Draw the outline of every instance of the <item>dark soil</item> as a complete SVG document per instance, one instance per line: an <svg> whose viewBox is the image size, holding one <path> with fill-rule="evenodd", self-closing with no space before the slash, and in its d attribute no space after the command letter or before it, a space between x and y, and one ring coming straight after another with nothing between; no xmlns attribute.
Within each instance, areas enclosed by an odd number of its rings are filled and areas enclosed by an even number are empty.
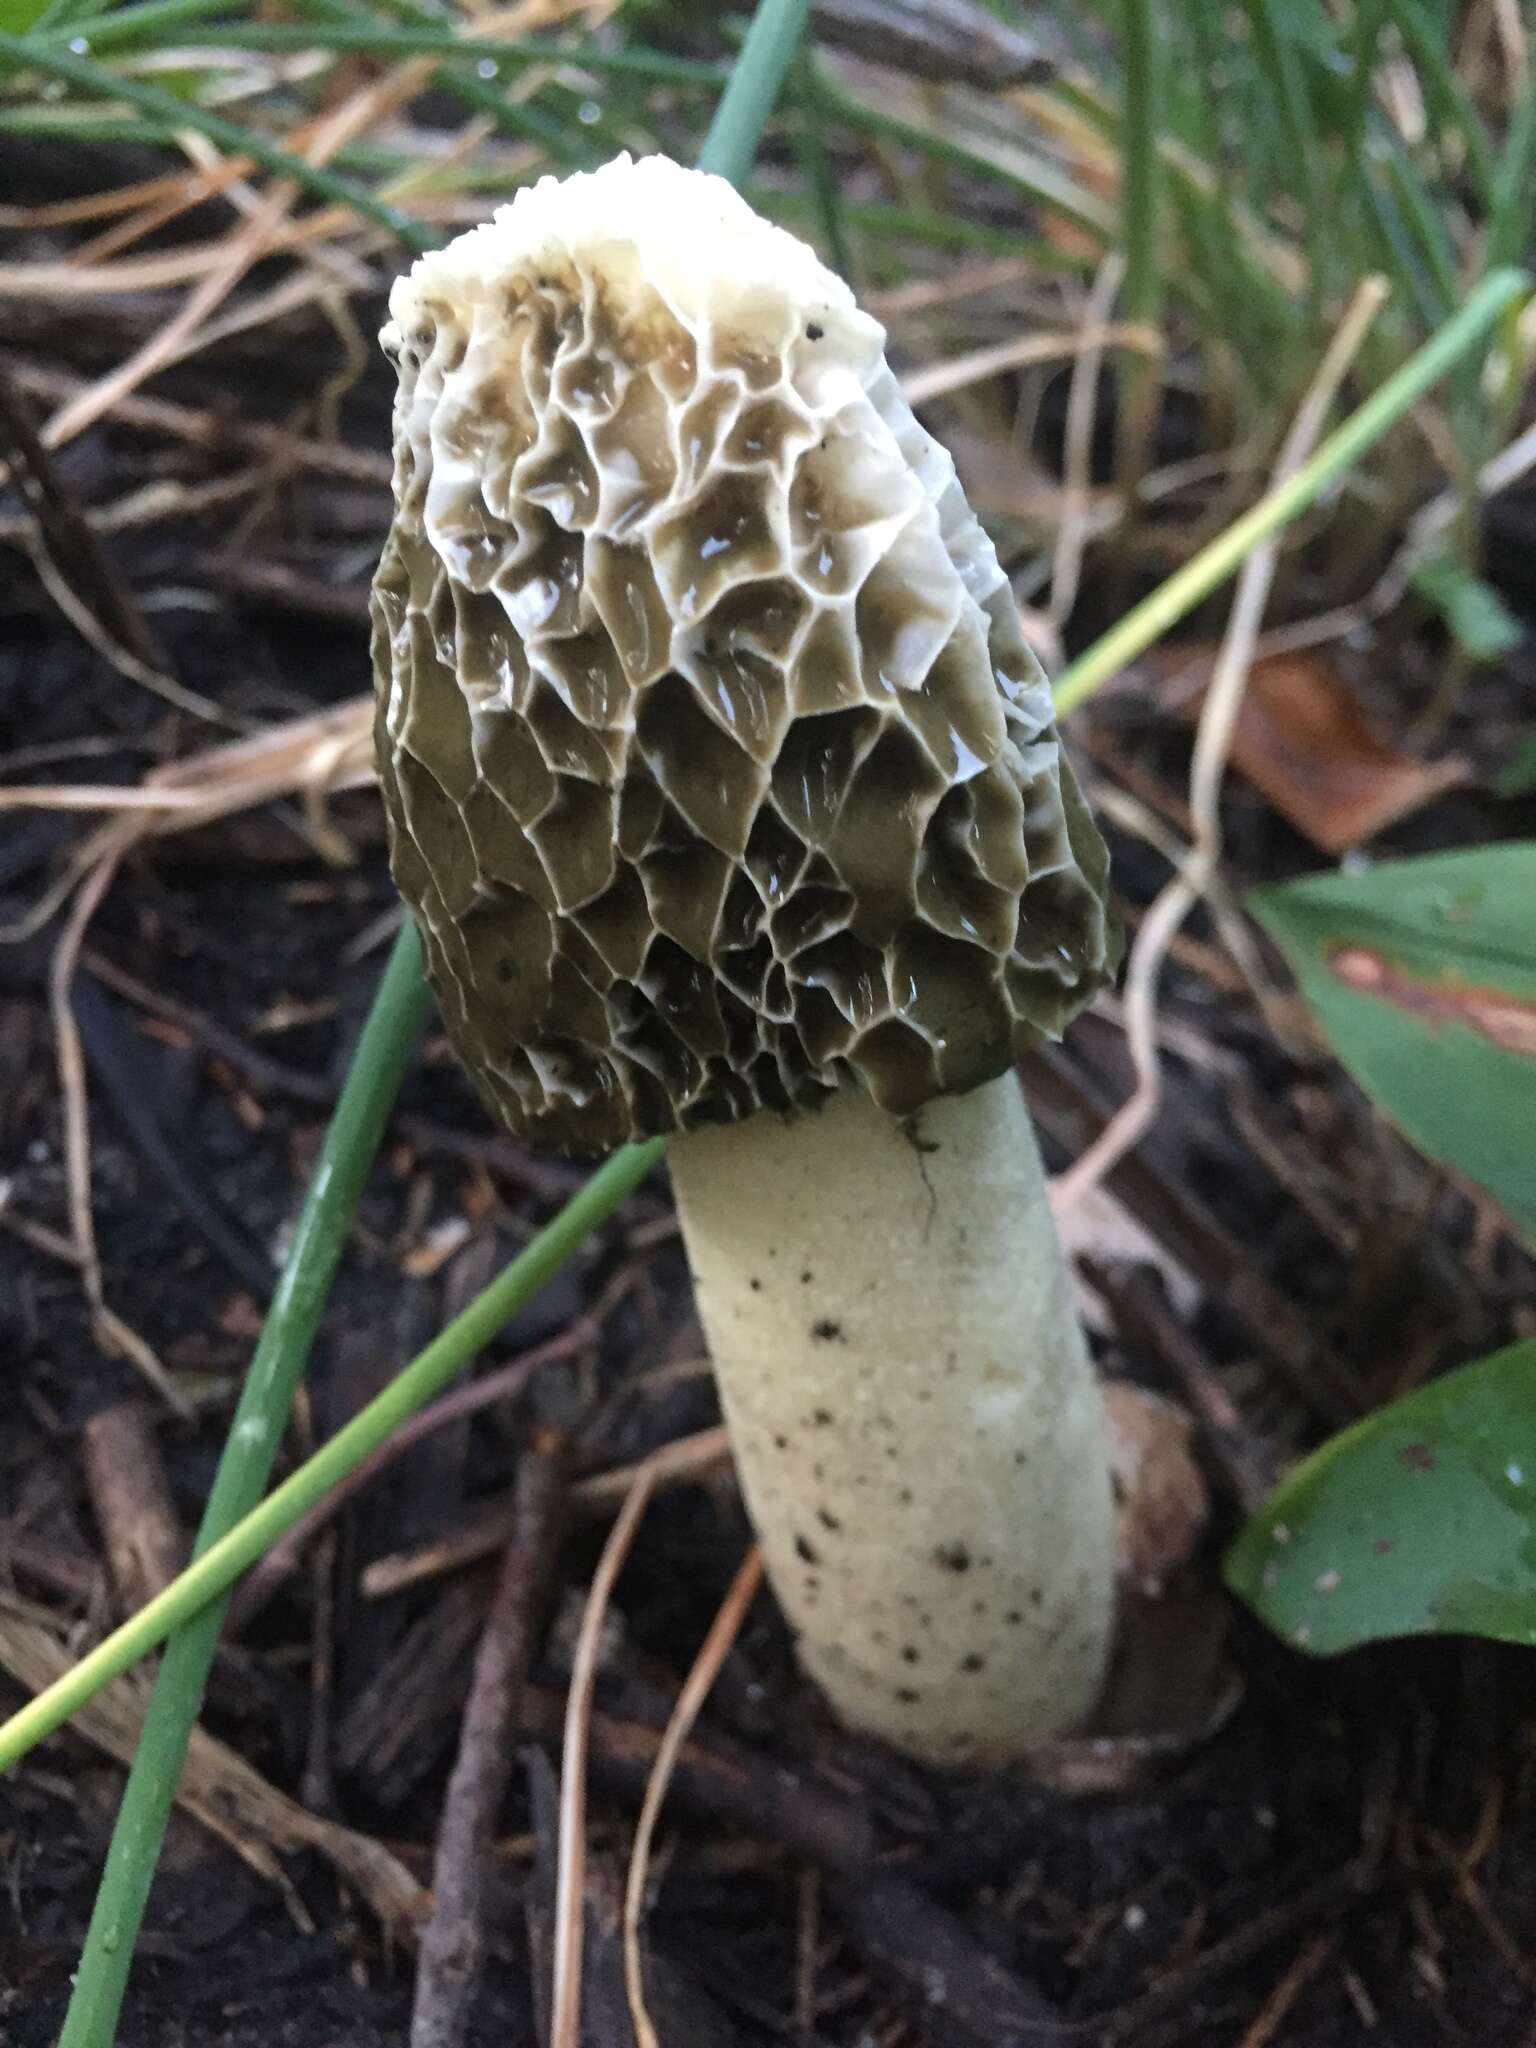
<svg viewBox="0 0 1536 2048"><path fill-rule="evenodd" d="M771 1598L761 1595L714 1691L663 1827L665 1877L648 1923L654 1992L667 2048L773 2041L998 2048L1015 2041L1342 2044L1536 2041L1536 1663L1519 1653L1455 1641L1379 1649L1321 1667L1282 1650L1224 1600L1217 1560L1240 1515L1219 1447L1203 1442L1214 1513L1194 1562L1137 1620L1143 1678L1134 1734L1026 1775L940 1781L839 1733L798 1679ZM80 1447L87 1422L124 1398L144 1398L183 1529L195 1527L272 1271L380 966L382 942L355 949L393 905L375 799L365 791L332 806L351 864L322 860L292 805L241 816L132 858L93 923L88 950L160 1000L159 1009L82 970L97 1224L109 1303L156 1348L196 1417L181 1422L96 1341L75 1271L34 1242L0 1228L0 1571L19 1600L89 1634L113 1604ZM1240 1407L1248 1450L1272 1467L1327 1431L1331 1418L1507 1339L1532 1291L1530 1264L1384 1128L1321 1052L1291 1058L1211 949L1169 967L1165 1014L1211 1055L1169 1060L1170 1104L1120 1192L1203 1284L1188 1330ZM356 1501L221 1655L204 1723L281 1790L388 1844L424 1883L489 1575L482 1565L376 1601L358 1587L369 1562L454 1532L502 1492L531 1428L573 1430L582 1467L611 1468L716 1419L708 1379L667 1372L701 1348L658 1180L501 1335L484 1364L501 1365L605 1301L605 1317L511 1400L420 1444ZM154 1893L120 2038L123 2048L369 2048L406 2039L412 1958L316 1854L282 1855L286 1892L180 1815ZM361 595L388 509L382 490L263 461L266 489L195 519L162 518L109 544L135 609L180 681L266 723L366 688ZM284 1462L351 1414L553 1209L561 1182L491 1131L437 1039L417 1062L351 1241ZM749 1539L733 1486L721 1476L659 1495L620 1583L593 1768L590 2040L626 2041L605 1915L643 1779L635 1764L690 1666ZM127 782L211 736L117 673L58 616L27 563L16 498L1 496L0 749L6 781ZM63 2014L121 1779L101 1750L62 1734L0 1785L0 2040L46 2048ZM496 1865L476 2043L532 2043L547 1991L548 1802L541 1756L555 1753L571 1629L603 1532L583 1521L565 1542ZM46 1001L55 927L0 949L0 1173L8 1219L67 1230L63 1130ZM154 387L218 418L315 424L314 394L339 358L319 324L242 338ZM72 501L101 508L148 480L202 483L250 454L112 424L74 441L55 466ZM1048 1134L1078 1146L1124 1079L1119 1034L1093 1019L1031 1076ZM0 307L0 367L94 372L142 335L133 308L90 311L64 330L30 305ZM0 920L20 917L83 829L76 817L0 812ZM1229 804L1238 885L1299 873L1319 859L1240 784ZM1453 737L1481 769L1499 759L1532 697L1532 663L1523 657L1470 699ZM1511 836L1534 820L1472 789L1422 812L1384 851ZM1088 729L1176 798L1189 745L1183 727L1105 708ZM1434 686L1440 652L1414 632L1360 686L1400 726ZM1114 1371L1178 1394L1175 1367L1141 1322L1109 1320L1099 1342ZM1525 603L1531 502L1503 509L1492 558L1514 602ZM346 397L345 437L382 450L389 388L380 363ZM1167 872L1133 840L1117 844L1119 884L1134 914ZM1240 1304L1275 1289L1300 1339ZM17 751L87 742L99 751L18 764Z"/></svg>

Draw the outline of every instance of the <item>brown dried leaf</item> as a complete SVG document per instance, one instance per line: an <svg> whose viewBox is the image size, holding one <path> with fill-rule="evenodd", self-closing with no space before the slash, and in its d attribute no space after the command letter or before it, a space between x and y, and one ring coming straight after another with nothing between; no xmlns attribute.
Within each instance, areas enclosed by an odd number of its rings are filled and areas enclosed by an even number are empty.
<svg viewBox="0 0 1536 2048"><path fill-rule="evenodd" d="M1371 837L1441 793L1470 779L1470 764L1459 756L1424 762L1380 739L1364 718L1355 697L1325 653L1313 650L1261 658L1252 665L1230 751L1230 763L1292 824L1322 850L1335 855ZM1172 689L1170 706L1192 722L1199 714L1214 644L1185 644L1166 650L1155 664L1169 684L1195 669L1201 687L1188 693Z"/></svg>

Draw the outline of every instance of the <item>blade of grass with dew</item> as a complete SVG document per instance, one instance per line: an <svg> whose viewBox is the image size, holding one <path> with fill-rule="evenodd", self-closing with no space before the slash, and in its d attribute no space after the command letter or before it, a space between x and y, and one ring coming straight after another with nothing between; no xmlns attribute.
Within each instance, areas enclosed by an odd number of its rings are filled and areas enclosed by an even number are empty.
<svg viewBox="0 0 1536 2048"><path fill-rule="evenodd" d="M267 1315L205 1507L194 1555L205 1555L223 1533L252 1509L263 1493L359 1198L404 1073L417 1045L429 1006L414 925L407 924L395 943L314 1170L292 1247ZM138 1930L193 1724L217 1645L225 1604L219 1601L192 1617L166 1648L100 1883L61 2044L111 2042Z"/></svg>
<svg viewBox="0 0 1536 2048"><path fill-rule="evenodd" d="M501 132L540 146L553 164L565 170L592 168L597 154L543 109L499 91L490 81L500 68L493 59L472 60L473 70L456 69L446 63L433 73L433 83L473 112L483 115ZM314 13L345 27L367 27L371 20L366 10L346 0L307 0ZM396 10L408 23L428 19L425 9L414 8L405 0L399 0Z"/></svg>
<svg viewBox="0 0 1536 2048"><path fill-rule="evenodd" d="M168 32L169 8L181 0L149 0L143 9L123 8L93 25L90 39L93 50L132 51L142 46L146 35L153 47L186 50L208 47L283 54L318 51L367 54L390 60L418 56L462 63L489 58L510 71L544 63L577 68L597 74L620 74L652 83L704 90L718 89L724 74L713 64L640 49L611 49L588 42L568 44L483 36L459 36L440 26L351 25L320 19L304 26L245 21L229 24L190 18L173 33ZM189 0L198 17L203 13L199 0Z"/></svg>
<svg viewBox="0 0 1536 2048"><path fill-rule="evenodd" d="M1265 495L1219 536L1203 548L1063 671L1054 688L1058 712L1065 714L1142 653L1232 574L1255 546L1313 503L1498 321L1515 300L1532 292L1533 279L1521 269L1505 268L1486 277L1455 316L1343 422L1288 481Z"/></svg>
<svg viewBox="0 0 1536 2048"><path fill-rule="evenodd" d="M37 70L73 85L91 97L121 102L181 132L198 131L230 154L248 156L317 197L347 206L384 229L407 248L420 254L433 245L435 239L426 228L403 212L379 201L366 189L269 141L265 136L143 80L124 78L109 69L54 43L0 33L0 73Z"/></svg>
<svg viewBox="0 0 1536 2048"><path fill-rule="evenodd" d="M163 1594L64 1676L64 1691L38 1697L0 1733L0 1770L112 1678L179 1629L164 1657L121 1806L58 2048L111 2048L143 1913L191 1730L196 1722L223 1615L218 1597L270 1542L464 1367L515 1311L640 1181L660 1156L660 1142L626 1148L609 1160L503 1273L382 1394L259 1506L251 1506L266 1478L362 1186L427 1008L415 929L408 924L397 942L342 1094L215 1481L192 1566ZM741 177L804 31L809 0L763 0L701 153L702 166Z"/></svg>

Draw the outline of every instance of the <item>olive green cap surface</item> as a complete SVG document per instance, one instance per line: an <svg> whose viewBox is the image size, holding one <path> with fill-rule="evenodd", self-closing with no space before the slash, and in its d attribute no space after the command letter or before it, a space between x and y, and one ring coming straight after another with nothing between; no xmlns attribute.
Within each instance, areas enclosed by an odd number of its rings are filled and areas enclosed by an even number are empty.
<svg viewBox="0 0 1536 2048"><path fill-rule="evenodd" d="M1104 849L1057 740L1047 682L1022 639L1009 586L942 450L913 416L883 358L884 333L806 246L761 220L722 181L652 158L537 187L397 283L384 342L397 359L395 517L373 590L378 756L397 883L421 927L430 975L454 1044L497 1114L530 1144L594 1153L627 1139L813 1104L853 1080L893 1114L980 1084L1075 1015L1114 967Z"/></svg>

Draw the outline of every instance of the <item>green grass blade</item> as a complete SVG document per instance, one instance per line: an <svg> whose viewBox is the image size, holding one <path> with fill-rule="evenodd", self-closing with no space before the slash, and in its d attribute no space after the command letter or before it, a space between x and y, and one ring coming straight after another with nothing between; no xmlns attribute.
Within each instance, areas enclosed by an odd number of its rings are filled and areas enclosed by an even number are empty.
<svg viewBox="0 0 1536 2048"><path fill-rule="evenodd" d="M445 65L433 74L433 83L457 99L460 104L490 120L500 132L537 144L562 169L592 168L598 157L577 128L573 130L530 101L518 101L478 72L461 70ZM361 27L371 25L366 10L346 0L308 0L316 14L342 26ZM419 21L426 17L424 8L411 5L409 0L396 0L397 11L407 20Z"/></svg>
<svg viewBox="0 0 1536 2048"><path fill-rule="evenodd" d="M1485 123L1466 90L1447 51L1445 31L1437 27L1420 0L1390 0L1389 17L1415 65L1424 98L1435 118L1442 141L1448 131L1461 137L1466 164L1481 204L1489 208L1493 202L1496 174L1494 153Z"/></svg>
<svg viewBox="0 0 1536 2048"><path fill-rule="evenodd" d="M824 102L813 53L808 42L802 42L793 72L793 87L797 104L796 151L806 184L814 200L832 267L851 284L855 282L852 251L842 201L823 133Z"/></svg>
<svg viewBox="0 0 1536 2048"><path fill-rule="evenodd" d="M750 167L757 145L805 33L810 0L761 0L697 158L699 168L739 184Z"/></svg>
<svg viewBox="0 0 1536 2048"><path fill-rule="evenodd" d="M132 50L147 46L190 50L205 47L276 53L320 51L368 54L389 60L420 56L456 61L491 59L509 71L544 64L572 66L597 74L617 74L657 84L713 90L721 86L722 74L716 65L639 49L609 49L589 42L569 44L483 36L460 36L437 26L347 25L318 19L303 26L248 21L208 22L200 0L147 0L143 9L125 7L91 26L92 50ZM185 8L185 26L174 26L176 8Z"/></svg>
<svg viewBox="0 0 1536 2048"><path fill-rule="evenodd" d="M145 43L152 45L159 30L186 25L229 10L230 0L141 0L141 4L114 9L110 20L102 22L103 0L57 0L37 20L35 35L74 38L86 22L92 27L88 39L93 49L133 44L136 34L142 34Z"/></svg>
<svg viewBox="0 0 1536 2048"><path fill-rule="evenodd" d="M1154 329L1161 325L1163 293L1162 206L1162 157L1157 129L1163 68L1162 26L1153 0L1126 0L1124 11L1124 108L1120 194L1120 246L1124 269L1121 302L1126 319ZM1119 395L1116 474L1128 508L1140 482L1151 442L1161 371L1159 358L1128 350L1119 357Z"/></svg>
<svg viewBox="0 0 1536 2048"><path fill-rule="evenodd" d="M1116 225L1112 210L1098 197L1079 186L1040 153L1026 149L1014 139L1006 149L994 153L872 108L845 92L830 79L822 79L822 97L826 118L867 134L892 140L967 174L1005 183L1026 195L1032 203L1052 211L1107 247L1113 239Z"/></svg>
<svg viewBox="0 0 1536 2048"><path fill-rule="evenodd" d="M1514 112L1496 170L1487 241L1487 261L1490 265L1519 260L1531 244L1532 178L1536 171L1536 84L1528 86Z"/></svg>
<svg viewBox="0 0 1536 2048"><path fill-rule="evenodd" d="M1328 283L1335 266L1325 204L1322 144L1295 45L1278 16L1274 0L1246 0L1260 61L1268 75L1287 145L1287 184L1302 206L1308 252L1309 295L1318 306L1327 298Z"/></svg>
<svg viewBox="0 0 1536 2048"><path fill-rule="evenodd" d="M1232 574L1257 544L1272 535L1318 498L1496 323L1515 299L1530 292L1533 280L1522 270L1505 268L1487 277L1452 319L1367 399L1285 483L1270 491L1219 536L1202 549L1063 671L1055 690L1058 711L1065 714L1141 654Z"/></svg>
<svg viewBox="0 0 1536 2048"><path fill-rule="evenodd" d="M328 169L318 167L251 130L146 81L127 78L54 43L0 32L0 73L36 70L73 85L88 95L132 106L155 121L168 123L179 131L199 131L230 154L247 156L293 182L313 196L347 206L384 229L407 248L419 253L435 246L436 235L400 210L379 200L364 187Z"/></svg>
<svg viewBox="0 0 1536 2048"><path fill-rule="evenodd" d="M393 949L318 1159L286 1265L271 1304L205 1507L194 1556L206 1556L229 1528L254 1508L265 1488L361 1191L428 1010L415 927L407 923ZM218 1642L225 1603L219 1600L196 1615L171 1642L163 1659L106 1860L59 2048L110 2044L183 1758Z"/></svg>

